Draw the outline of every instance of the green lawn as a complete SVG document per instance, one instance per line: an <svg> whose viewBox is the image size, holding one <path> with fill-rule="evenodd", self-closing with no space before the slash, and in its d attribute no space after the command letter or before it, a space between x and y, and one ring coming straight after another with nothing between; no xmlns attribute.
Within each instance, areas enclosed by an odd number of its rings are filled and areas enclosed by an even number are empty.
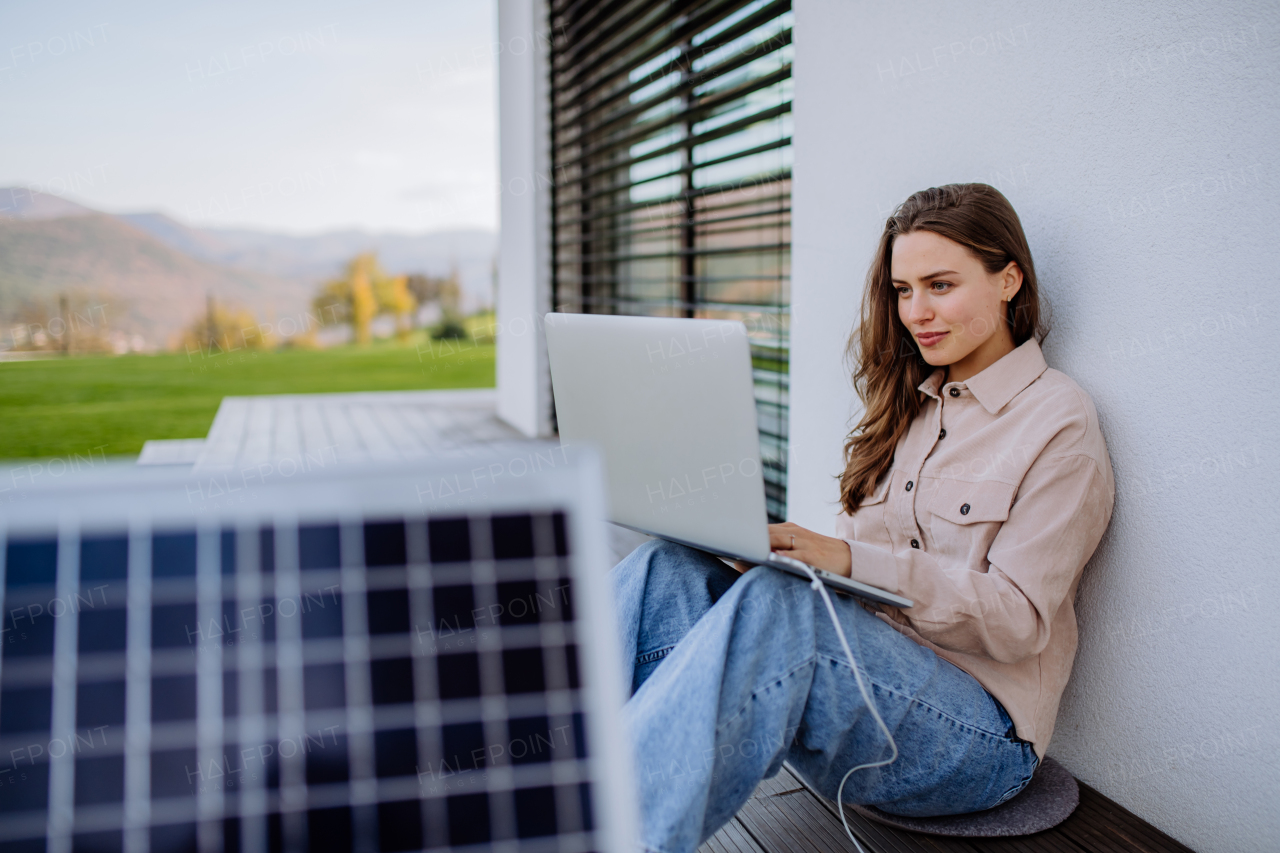
<svg viewBox="0 0 1280 853"><path fill-rule="evenodd" d="M323 350L243 351L204 358L182 354L82 357L64 359L0 363L0 458L31 458L138 454L145 440L205 437L222 397L244 395L492 387L495 380L493 344L433 342L421 337L411 344L382 342L363 348L347 346Z"/></svg>

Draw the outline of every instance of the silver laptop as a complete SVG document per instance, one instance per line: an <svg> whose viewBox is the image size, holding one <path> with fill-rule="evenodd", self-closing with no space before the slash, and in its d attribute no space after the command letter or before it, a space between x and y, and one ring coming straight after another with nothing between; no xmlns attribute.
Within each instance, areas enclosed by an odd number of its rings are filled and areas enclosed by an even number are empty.
<svg viewBox="0 0 1280 853"><path fill-rule="evenodd" d="M319 469L276 478L112 467L10 490L0 508L0 786L0 850L187 851L501 850L505 853L633 849L635 814L620 714L626 691L618 676L611 589L598 567L605 558L602 475L596 459L539 442L461 456Z"/></svg>
<svg viewBox="0 0 1280 853"><path fill-rule="evenodd" d="M804 564L770 549L749 343L744 324L732 321L550 313L545 325L560 438L565 445L594 444L603 450L612 522L724 557L765 565L808 579ZM895 594L815 568L814 573L833 589L902 608L914 603Z"/></svg>

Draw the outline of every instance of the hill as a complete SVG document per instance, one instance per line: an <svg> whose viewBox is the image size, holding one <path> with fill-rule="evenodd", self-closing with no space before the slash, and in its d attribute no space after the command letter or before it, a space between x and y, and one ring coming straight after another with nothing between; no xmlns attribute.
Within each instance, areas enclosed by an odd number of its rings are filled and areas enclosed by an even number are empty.
<svg viewBox="0 0 1280 853"><path fill-rule="evenodd" d="M464 229L417 234L350 230L327 232L316 235L293 235L242 229L203 228L186 225L162 213L120 214L121 218L182 252L219 264L290 278L301 278L315 283L335 274L345 262L361 252L377 251L382 267L393 274L410 273L444 275L456 263L462 288L476 304L492 302L492 266L497 247L495 232L478 229Z"/></svg>
<svg viewBox="0 0 1280 853"><path fill-rule="evenodd" d="M189 256L115 216L90 212L55 218L10 218L0 223L0 317L13 320L26 304L54 305L61 292L88 294L107 302L104 319L111 328L140 335L151 345L167 346L170 337L203 312L206 294L250 307L261 318L305 310L312 290L305 282L257 272L229 268Z"/></svg>
<svg viewBox="0 0 1280 853"><path fill-rule="evenodd" d="M206 294L243 305L262 321L306 311L318 284L337 273L344 263L360 252L375 251L387 272L444 275L456 266L464 294L463 309L469 310L492 302L493 263L497 240L495 232L475 229L422 233L373 233L349 229L314 235L293 235L242 229L202 228L186 224L161 213L106 214L54 195L0 187L0 323L38 322L56 307L61 292L108 304L106 321L113 329L142 336L151 345L165 347L179 330L203 313ZM0 350L12 344L4 338Z"/></svg>
<svg viewBox="0 0 1280 853"><path fill-rule="evenodd" d="M0 220L10 219L40 220L92 214L96 211L74 202L55 195L37 192L21 187L0 188Z"/></svg>

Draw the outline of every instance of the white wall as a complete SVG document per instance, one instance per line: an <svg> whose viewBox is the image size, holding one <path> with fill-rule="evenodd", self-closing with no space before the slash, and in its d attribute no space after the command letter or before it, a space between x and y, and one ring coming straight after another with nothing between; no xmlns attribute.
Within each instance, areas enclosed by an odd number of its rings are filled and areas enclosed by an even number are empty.
<svg viewBox="0 0 1280 853"><path fill-rule="evenodd" d="M797 0L790 504L791 520L831 532L841 441L856 406L840 356L856 314L864 273L887 212L914 190L943 183L982 180L1005 191L1022 218L1054 318L1046 358L1093 394L1119 483L1114 522L1085 575L1079 598L1081 644L1050 752L1082 779L1201 853L1275 850L1280 833L1280 775L1275 722L1280 701L1280 641L1275 602L1280 601L1277 438L1280 408L1275 360L1280 224L1277 181L1280 6L1270 2L1002 2L975 4Z"/></svg>
<svg viewBox="0 0 1280 853"><path fill-rule="evenodd" d="M550 383L541 317L550 310L549 149L546 12L544 0L499 0L498 9L500 236L496 309L498 415L530 437L550 434Z"/></svg>

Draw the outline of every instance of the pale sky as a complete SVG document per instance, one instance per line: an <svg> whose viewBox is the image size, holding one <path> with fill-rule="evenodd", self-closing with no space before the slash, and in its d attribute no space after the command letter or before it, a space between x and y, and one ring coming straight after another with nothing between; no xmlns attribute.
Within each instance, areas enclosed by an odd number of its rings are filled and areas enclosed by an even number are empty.
<svg viewBox="0 0 1280 853"><path fill-rule="evenodd" d="M6 0L0 4L0 184L46 189L112 213L160 210L192 224L249 227L298 233L353 227L375 230L418 231L475 226L496 228L496 25L494 0L207 0L196 2L67 0Z"/></svg>

